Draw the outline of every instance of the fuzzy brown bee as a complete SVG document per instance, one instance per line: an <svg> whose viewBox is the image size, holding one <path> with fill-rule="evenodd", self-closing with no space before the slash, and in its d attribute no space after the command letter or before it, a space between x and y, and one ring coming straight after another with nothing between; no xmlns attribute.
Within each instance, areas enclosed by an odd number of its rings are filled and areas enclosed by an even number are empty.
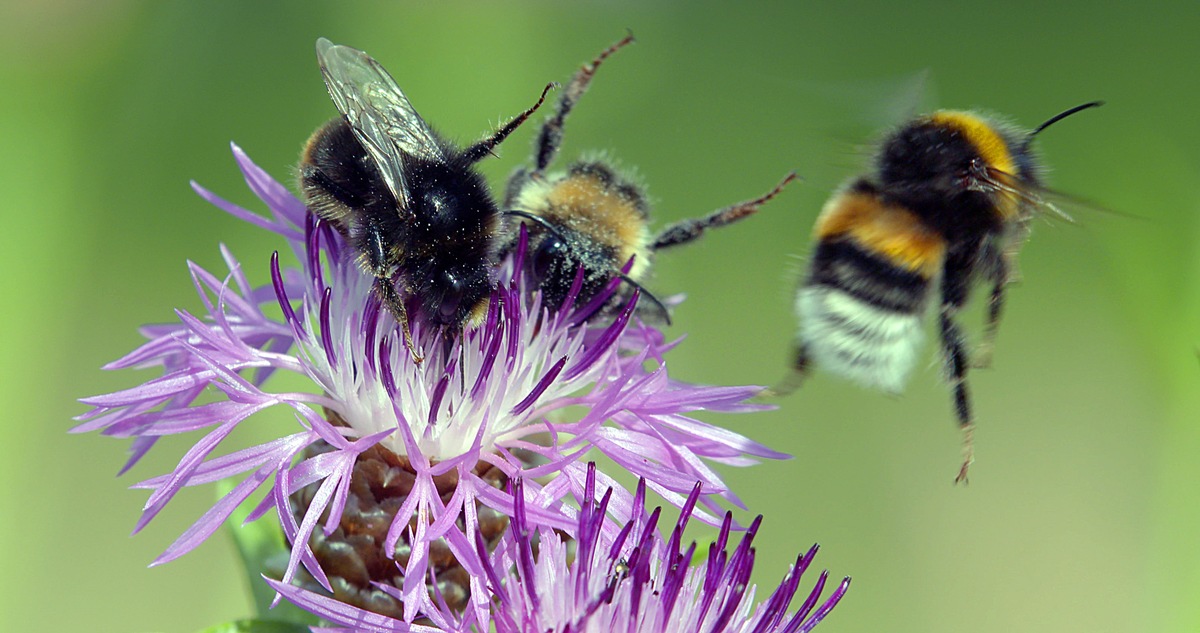
<svg viewBox="0 0 1200 633"><path fill-rule="evenodd" d="M485 139L462 149L440 137L419 115L394 80L380 64L361 51L320 38L317 43L317 55L327 88L341 115L317 130L305 146L300 165L300 186L311 212L334 225L358 252L360 266L375 277L375 292L400 325L409 351L419 363L410 332L406 304L409 297L415 298L421 317L452 332L483 317L493 285L501 218L485 181L474 167L540 106L553 84L547 86L536 104Z"/></svg>
<svg viewBox="0 0 1200 633"><path fill-rule="evenodd" d="M964 481L973 458L974 419L967 386L968 357L963 336L955 318L977 281L991 283L984 336L975 364L984 364L994 341L1017 250L1028 235L1029 224L1039 207L1050 205L1042 196L1040 166L1031 146L1036 134L1063 118L1101 103L1093 102L1064 111L1029 133L971 112L941 111L909 121L884 140L872 174L852 180L827 202L813 230L816 244L808 272L797 290L795 305L800 322L792 377L771 391L778 395L797 389L814 364L868 386L900 392L920 350L925 312L935 292L938 297L941 345L958 423L964 434L963 462L955 481Z"/></svg>
<svg viewBox="0 0 1200 633"><path fill-rule="evenodd" d="M796 177L791 173L766 195L721 209L703 217L683 220L654 235L649 230L649 204L641 187L622 175L604 158L581 159L568 167L565 173L546 174L560 148L565 120L589 86L599 66L616 51L634 41L631 34L600 53L594 60L577 71L562 93L557 111L544 122L533 151L532 166L518 169L509 179L505 199L506 216L526 225L529 232L527 273L542 293L544 305L557 309L565 300L577 276L582 270L583 284L575 299L575 306L585 306L616 277L626 284L597 310L602 315L625 303L648 277L654 257L659 250L691 242L710 228L722 227L752 215ZM650 294L643 291L641 297L649 299L662 318L670 320L668 310ZM510 236L503 250L515 248L517 231L509 231Z"/></svg>

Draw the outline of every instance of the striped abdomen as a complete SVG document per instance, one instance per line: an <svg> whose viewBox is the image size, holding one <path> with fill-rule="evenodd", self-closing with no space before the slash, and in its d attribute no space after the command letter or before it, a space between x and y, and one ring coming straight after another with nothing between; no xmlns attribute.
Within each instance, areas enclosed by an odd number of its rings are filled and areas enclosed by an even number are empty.
<svg viewBox="0 0 1200 633"><path fill-rule="evenodd" d="M915 361L923 336L923 318L932 286L942 269L946 242L906 209L883 203L870 185L860 181L837 195L827 204L816 226L817 245L807 277L796 295L796 309L800 319L799 339L801 352L807 361L868 386L899 392Z"/></svg>

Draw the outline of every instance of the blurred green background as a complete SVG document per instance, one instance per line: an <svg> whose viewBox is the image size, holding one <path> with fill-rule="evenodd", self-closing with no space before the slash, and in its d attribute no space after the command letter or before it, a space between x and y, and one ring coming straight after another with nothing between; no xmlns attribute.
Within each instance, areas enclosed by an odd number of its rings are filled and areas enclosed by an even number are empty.
<svg viewBox="0 0 1200 633"><path fill-rule="evenodd" d="M172 468L186 444L164 441L129 477L114 479L126 445L98 436L66 436L79 397L132 386L151 374L97 369L140 343L137 325L173 319L173 308L198 309L184 259L220 270L218 242L227 243L259 283L279 241L206 205L187 188L192 177L229 199L261 209L242 183L227 148L231 139L285 183L307 134L333 113L311 51L318 35L367 50L392 71L424 115L453 137L469 140L529 104L545 81L561 80L630 27L639 40L604 67L568 126L565 160L586 149L608 149L645 178L663 223L757 195L792 168L806 177L753 220L661 258L653 289L689 294L670 333L689 337L669 358L673 376L695 382L769 385L781 377L794 324L789 297L819 207L836 184L863 168L860 146L909 113L928 107L987 108L1031 127L1062 109L1097 98L1109 104L1059 125L1040 139L1054 185L1117 211L1077 210L1078 224L1041 224L1020 259L1026 281L1012 290L993 369L972 374L979 423L977 460L969 487L953 487L960 445L932 349L904 397L890 398L820 375L773 413L706 417L797 456L795 460L724 472L753 512L765 512L755 580L774 584L796 552L820 541L819 566L855 577L851 592L820 631L1194 631L1200 629L1199 461L1198 262L1200 9L1194 2L1120 7L1097 3L796 3L789 8L698 4L442 3L436 10L396 3L93 2L58 0L0 4L0 191L4 192L2 388L8 421L2 456L0 630L183 633L249 613L249 602L224 533L180 561L152 570L145 566L213 501L212 487L187 492L139 537L127 537L146 495L124 487ZM484 169L497 184L526 157L532 131L524 129ZM233 447L275 434L286 421L266 417L233 440ZM981 319L975 309L964 320L974 333Z"/></svg>

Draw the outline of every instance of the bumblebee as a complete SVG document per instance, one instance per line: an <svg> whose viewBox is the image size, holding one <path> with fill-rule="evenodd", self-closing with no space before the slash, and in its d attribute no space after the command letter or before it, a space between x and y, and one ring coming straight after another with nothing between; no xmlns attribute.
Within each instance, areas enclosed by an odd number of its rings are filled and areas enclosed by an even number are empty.
<svg viewBox="0 0 1200 633"><path fill-rule="evenodd" d="M939 111L907 122L883 141L871 174L850 181L827 202L814 226L815 252L794 300L800 322L792 375L772 392L779 395L797 389L815 364L869 387L900 392L920 350L924 317L935 292L939 302L938 321L945 372L951 387L956 418L963 433L963 462L955 482L964 482L973 459L974 420L967 382L969 360L964 337L955 318L977 281L991 286L982 341L973 366L986 365L1000 322L1006 286L1014 277L1016 252L1028 236L1030 223L1040 209L1058 210L1043 197L1039 162L1031 147L1036 136L1051 124L1101 102L1092 102L1067 110L1028 132L971 112Z"/></svg>
<svg viewBox="0 0 1200 633"><path fill-rule="evenodd" d="M563 90L556 111L544 122L534 146L532 166L519 168L508 180L505 198L506 215L514 223L527 225L529 255L526 259L526 275L542 293L543 304L553 309L563 306L579 273L584 279L573 305L585 307L616 277L626 283L592 314L610 314L629 299L636 288L668 323L670 315L664 305L640 286L648 276L655 253L660 250L690 242L700 237L707 229L725 226L754 214L760 206L778 194L796 175L791 174L766 195L727 207L700 218L682 220L653 236L648 228L649 204L642 188L621 174L604 159L582 159L569 166L565 173L546 173L561 147L565 120L589 86L599 66L615 52L635 40L629 34L580 68ZM510 229L503 250L509 252L516 246L518 232Z"/></svg>
<svg viewBox="0 0 1200 633"><path fill-rule="evenodd" d="M501 215L483 178L473 165L486 156L541 105L553 84L547 85L536 104L487 137L463 149L442 138L421 117L383 66L362 51L321 38L315 46L325 84L340 115L317 130L306 143L299 168L300 188L311 212L334 226L358 252L358 264L375 278L374 291L402 328L405 344L416 363L421 361L412 341L406 304L409 296L415 298L420 316L450 333L484 318L493 282Z"/></svg>

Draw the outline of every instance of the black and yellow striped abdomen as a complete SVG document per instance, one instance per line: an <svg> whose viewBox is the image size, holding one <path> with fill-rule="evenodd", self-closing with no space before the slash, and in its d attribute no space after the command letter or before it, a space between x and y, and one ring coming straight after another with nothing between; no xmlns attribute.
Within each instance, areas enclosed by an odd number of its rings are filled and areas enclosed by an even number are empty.
<svg viewBox="0 0 1200 633"><path fill-rule="evenodd" d="M860 383L894 392L901 390L917 356L923 336L923 318L934 280L938 278L944 261L945 241L928 229L910 211L885 203L871 185L861 180L834 196L827 204L815 228L817 242L809 273L796 296L796 309L800 317L799 341L809 359L818 365Z"/></svg>

